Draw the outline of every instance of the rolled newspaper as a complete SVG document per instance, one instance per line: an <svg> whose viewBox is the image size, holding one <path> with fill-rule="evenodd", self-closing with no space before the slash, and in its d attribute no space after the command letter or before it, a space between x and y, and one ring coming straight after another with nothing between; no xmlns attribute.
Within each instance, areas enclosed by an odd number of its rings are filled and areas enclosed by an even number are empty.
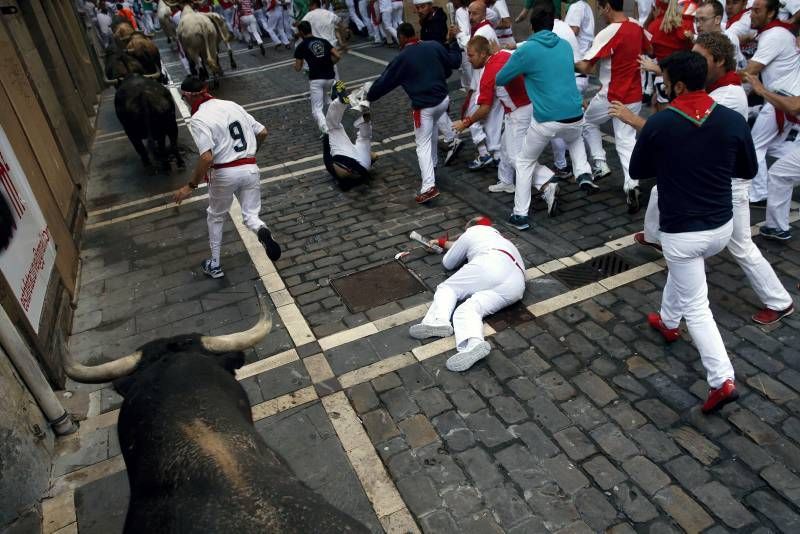
<svg viewBox="0 0 800 534"><path fill-rule="evenodd" d="M446 10L448 22L448 27L452 26L454 23L454 7L452 3L453 2L447 2L446 6Z"/></svg>
<svg viewBox="0 0 800 534"><path fill-rule="evenodd" d="M416 231L412 231L409 235L409 238L422 244L426 247L429 248L439 254L443 254L443 248L435 244L431 245L425 238Z"/></svg>

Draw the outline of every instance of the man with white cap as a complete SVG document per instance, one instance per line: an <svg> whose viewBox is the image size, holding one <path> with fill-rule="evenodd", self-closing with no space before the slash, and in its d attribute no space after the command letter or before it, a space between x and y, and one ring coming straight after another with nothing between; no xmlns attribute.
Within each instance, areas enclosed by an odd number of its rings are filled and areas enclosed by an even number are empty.
<svg viewBox="0 0 800 534"><path fill-rule="evenodd" d="M520 300L525 290L524 262L517 248L494 228L487 217L475 217L467 223L465 232L453 242L444 237L431 241L447 251L441 261L445 269L451 270L466 262L460 269L437 287L432 304L421 323L411 326L408 333L414 338L445 337L455 334L457 353L449 358L446 363L447 369L458 372L467 370L475 363L489 354L491 347L483 338L483 318ZM457 308L456 303L463 300Z"/></svg>

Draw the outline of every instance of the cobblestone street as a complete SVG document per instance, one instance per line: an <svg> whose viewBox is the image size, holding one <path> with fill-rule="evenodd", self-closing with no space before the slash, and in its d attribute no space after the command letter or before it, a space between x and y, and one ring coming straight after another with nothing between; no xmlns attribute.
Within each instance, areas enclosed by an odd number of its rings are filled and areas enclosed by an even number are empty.
<svg viewBox="0 0 800 534"><path fill-rule="evenodd" d="M543 200L533 201L532 228L522 233L506 225L514 195L486 192L497 179L495 169L466 170L476 151L469 140L453 163L436 171L441 196L427 206L414 203L419 177L408 98L399 89L372 105L374 151L379 154L371 182L343 192L322 167L321 141L310 111L307 78L291 69L290 52L268 49L265 57L237 42L238 69L227 71L214 95L241 103L270 133L257 156L262 178L262 215L285 250L274 265L242 221L237 203L226 221L222 249L223 279L206 279L199 265L208 255L205 186L176 208L171 193L185 182L198 155L182 117L179 138L188 168L148 176L114 116L112 89L106 92L100 108L87 192L89 215L81 251L80 290L69 350L87 364L118 358L157 338L186 332L229 333L250 327L259 313L254 288L268 294L274 325L266 339L246 353L247 363L236 375L249 397L257 430L303 482L375 532L478 533L689 532L800 532L800 317L796 314L770 327L758 327L750 318L761 306L738 265L726 251L707 261L710 304L736 371L740 399L710 417L699 412L707 393L706 374L684 325L681 339L669 345L646 323L646 313L658 310L667 274L662 256L633 242L633 233L641 230L644 212L628 215L613 137L604 137L613 174L599 182L600 190L589 197L572 183L561 185L559 215L547 218ZM408 336L408 327L423 317L437 285L447 277L439 256L426 253L407 237L413 229L426 236L455 235L477 213L490 216L519 249L525 261L527 284L522 304L487 319L485 331L493 352L465 373L450 373L443 363L455 351L453 337L422 343ZM109 384L90 386L69 382L67 404L84 417L78 434L61 441L49 499L44 501L45 532L121 533L129 489L115 429L121 399ZM331 281L389 263L406 250L402 263L426 290L360 311L349 308ZM356 40L338 70L351 89L376 78L397 51ZM779 243L753 237L795 300L800 273L800 239ZM614 251L630 269L587 284L569 286L559 272ZM174 86L185 76L175 54L162 37L157 41ZM453 118L464 99L456 73L450 79ZM765 211L751 211L754 235ZM345 115L349 132L356 114ZM549 149L541 162L552 164Z"/></svg>

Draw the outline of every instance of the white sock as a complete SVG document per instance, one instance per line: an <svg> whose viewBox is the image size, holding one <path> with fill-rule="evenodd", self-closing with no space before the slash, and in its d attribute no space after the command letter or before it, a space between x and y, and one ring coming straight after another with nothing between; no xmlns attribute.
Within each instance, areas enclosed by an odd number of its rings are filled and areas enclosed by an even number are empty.
<svg viewBox="0 0 800 534"><path fill-rule="evenodd" d="M488 155L489 155L489 153L484 143L480 143L477 148L478 148L478 152L479 156L483 158L484 157Z"/></svg>

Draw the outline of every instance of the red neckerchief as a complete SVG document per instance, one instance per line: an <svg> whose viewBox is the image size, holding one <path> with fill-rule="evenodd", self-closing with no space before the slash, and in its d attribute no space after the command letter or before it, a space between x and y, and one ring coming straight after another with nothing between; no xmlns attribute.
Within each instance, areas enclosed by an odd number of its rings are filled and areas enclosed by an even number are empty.
<svg viewBox="0 0 800 534"><path fill-rule="evenodd" d="M735 86L741 86L741 80L735 70L727 72L713 83L707 87L706 92L710 93L717 89L721 87L734 85Z"/></svg>
<svg viewBox="0 0 800 534"><path fill-rule="evenodd" d="M191 109L191 115L194 115L202 104L214 98L208 91L206 88L200 91L195 93L182 92L183 95L189 97L199 97L192 102Z"/></svg>
<svg viewBox="0 0 800 534"><path fill-rule="evenodd" d="M415 37L416 38L411 38L407 41L403 47L404 48L411 45L417 44L421 41L419 39Z"/></svg>
<svg viewBox="0 0 800 534"><path fill-rule="evenodd" d="M697 126L701 126L708 117L716 105L715 101L703 90L699 90L681 94L673 100L667 108L679 114Z"/></svg>
<svg viewBox="0 0 800 534"><path fill-rule="evenodd" d="M490 22L488 20L484 19L484 20L477 24L478 25L471 26L471 36L475 36L476 31L482 27L485 26L491 26Z"/></svg>
<svg viewBox="0 0 800 534"><path fill-rule="evenodd" d="M733 24L741 19L745 14L751 10L750 8L746 8L741 11L737 14L732 17L728 18L726 25L726 29L730 28Z"/></svg>
<svg viewBox="0 0 800 534"><path fill-rule="evenodd" d="M776 18L757 30L757 35L759 35L765 31L776 27L780 27L786 29L794 34L796 26Z"/></svg>

